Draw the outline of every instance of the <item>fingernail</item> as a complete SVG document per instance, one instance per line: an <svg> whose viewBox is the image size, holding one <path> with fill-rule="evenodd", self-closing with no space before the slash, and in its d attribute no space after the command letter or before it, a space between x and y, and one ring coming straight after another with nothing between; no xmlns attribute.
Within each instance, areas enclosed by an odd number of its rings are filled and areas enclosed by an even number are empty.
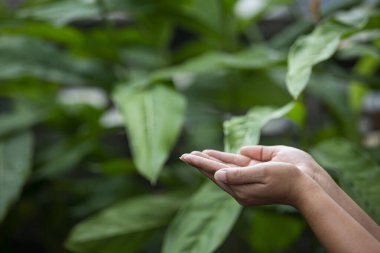
<svg viewBox="0 0 380 253"><path fill-rule="evenodd" d="M227 179L226 173L227 174L225 170L220 170L216 172L214 176L214 178L218 181L225 183L226 183Z"/></svg>
<svg viewBox="0 0 380 253"><path fill-rule="evenodd" d="M182 155L178 158L183 161L184 161L187 155L187 153Z"/></svg>

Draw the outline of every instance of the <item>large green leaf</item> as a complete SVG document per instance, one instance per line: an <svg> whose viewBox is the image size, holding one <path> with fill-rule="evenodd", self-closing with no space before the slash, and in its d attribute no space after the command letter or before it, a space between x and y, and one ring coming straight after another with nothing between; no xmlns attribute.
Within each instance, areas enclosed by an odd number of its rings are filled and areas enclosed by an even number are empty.
<svg viewBox="0 0 380 253"><path fill-rule="evenodd" d="M133 86L120 86L114 93L114 100L124 119L133 155L134 162L140 173L150 180L153 184L157 180L162 166L167 158L172 147L175 143L183 122L186 105L185 99L179 94L172 90L161 85L157 85L145 88Z"/></svg>
<svg viewBox="0 0 380 253"><path fill-rule="evenodd" d="M336 23L326 22L320 25L311 35L299 38L293 45L290 50L288 60L287 84L289 91L295 99L297 98L307 84L311 74L312 67L318 63L331 57L336 50L340 41L341 35L346 31L344 26L342 26Z"/></svg>
<svg viewBox="0 0 380 253"><path fill-rule="evenodd" d="M31 167L32 145L33 145L32 136L29 132L22 132L15 135L0 139L0 221L3 219L10 206L17 198L29 174L29 171Z"/></svg>
<svg viewBox="0 0 380 253"><path fill-rule="evenodd" d="M135 243L139 244L140 233L149 230L161 227L167 223L182 202L183 195L179 194L169 194L165 195L153 195L138 197L120 202L85 220L76 225L71 232L65 246L73 251L82 252L135 252L130 250Z"/></svg>
<svg viewBox="0 0 380 253"><path fill-rule="evenodd" d="M206 182L193 196L189 201L182 206L179 212L169 226L165 238L162 253L177 253L196 252L209 253L214 251L225 239L235 222L241 210L241 206L237 202L211 182Z"/></svg>
<svg viewBox="0 0 380 253"><path fill-rule="evenodd" d="M267 106L263 107L255 107L249 111L246 115L234 117L229 120L224 122L225 148L226 151L231 152L237 152L242 146L247 145L254 145L259 142L260 132L261 129L269 120L277 118L282 116L289 112L294 106L294 102L292 102L280 108L275 108Z"/></svg>
<svg viewBox="0 0 380 253"><path fill-rule="evenodd" d="M307 84L309 80L313 66L331 57L337 49L340 41L341 37L349 32L355 31L359 26L363 26L367 19L368 9L359 8L345 13L339 13L333 18L327 20L322 23L309 35L300 37L292 46L290 49L288 57L288 71L286 80L288 89L291 94L294 98L297 98Z"/></svg>
<svg viewBox="0 0 380 253"><path fill-rule="evenodd" d="M348 141L343 139L332 139L321 143L314 147L311 152L316 159L323 167L334 170L337 173L339 181L344 189L346 191L353 197L355 201L371 214L376 221L380 222L380 170L380 166L362 149Z"/></svg>

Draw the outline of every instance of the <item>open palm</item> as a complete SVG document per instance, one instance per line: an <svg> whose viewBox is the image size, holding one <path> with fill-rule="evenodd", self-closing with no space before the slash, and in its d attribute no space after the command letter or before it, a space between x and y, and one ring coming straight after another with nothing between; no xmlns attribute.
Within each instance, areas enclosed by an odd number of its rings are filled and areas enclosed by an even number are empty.
<svg viewBox="0 0 380 253"><path fill-rule="evenodd" d="M296 166L303 172L312 178L315 178L316 171L320 169L320 167L311 156L307 153L301 150L295 148L284 146L261 146L258 145L254 146L248 146L244 147L240 150L240 154L235 154L213 150L205 150L202 152L196 152L192 154L206 157L206 155L209 159L213 159L222 163L229 167L234 166L244 167L260 163L267 162L281 162L290 163Z"/></svg>

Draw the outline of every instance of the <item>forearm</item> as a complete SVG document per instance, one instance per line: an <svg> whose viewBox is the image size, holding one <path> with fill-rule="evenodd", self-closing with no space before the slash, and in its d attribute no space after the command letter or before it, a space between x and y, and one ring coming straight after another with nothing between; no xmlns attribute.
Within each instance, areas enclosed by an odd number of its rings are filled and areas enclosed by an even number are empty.
<svg viewBox="0 0 380 253"><path fill-rule="evenodd" d="M348 196L321 167L318 174L317 174L315 179L318 183L331 198L350 215L359 223L380 242L380 228L352 199Z"/></svg>
<svg viewBox="0 0 380 253"><path fill-rule="evenodd" d="M355 253L359 252L374 253L380 253L380 243L350 215L340 206L321 188L316 185L312 189L302 193L303 196L296 206L302 214L319 240L329 253Z"/></svg>

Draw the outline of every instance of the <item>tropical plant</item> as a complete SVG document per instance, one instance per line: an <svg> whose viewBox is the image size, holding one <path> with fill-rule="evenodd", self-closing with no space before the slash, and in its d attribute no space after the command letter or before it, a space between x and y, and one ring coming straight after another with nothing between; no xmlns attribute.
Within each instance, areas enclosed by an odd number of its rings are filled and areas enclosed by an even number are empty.
<svg viewBox="0 0 380 253"><path fill-rule="evenodd" d="M312 11L304 10L305 3L287 0L256 1L214 0L96 0L33 1L6 1L0 11L0 252L7 252L124 252L160 252L167 253L190 252L322 252L320 246L297 212L291 208L280 206L242 208L229 196L192 169L179 161L178 156L188 151L212 148L235 152L243 145L264 144L282 144L296 146L312 153L315 157L374 219L380 221L379 151L380 141L378 116L380 109L373 106L380 83L378 72L380 61L380 13L378 1L336 1L318 6L318 1L310 1Z"/></svg>

